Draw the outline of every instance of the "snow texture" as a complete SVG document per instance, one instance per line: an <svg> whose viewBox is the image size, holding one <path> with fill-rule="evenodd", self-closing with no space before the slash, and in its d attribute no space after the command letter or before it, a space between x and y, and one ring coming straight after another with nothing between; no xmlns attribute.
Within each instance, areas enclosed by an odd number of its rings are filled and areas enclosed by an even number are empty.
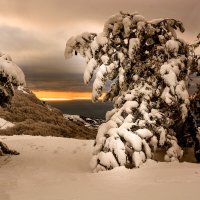
<svg viewBox="0 0 200 200"><path fill-rule="evenodd" d="M10 127L13 127L14 125L14 124L2 118L0 118L0 129L6 129Z"/></svg>
<svg viewBox="0 0 200 200"><path fill-rule="evenodd" d="M21 155L9 157L11 156L0 157L0 161L1 171L0 175L1 185L0 199L5 200L56 200L56 199L63 200L69 199L84 200L100 200L104 199L127 200L133 199L133 193L135 199L142 200L147 200L151 199L158 200L167 200L171 199L182 200L186 200L190 199L195 200L199 199L198 191L200 183L199 174L199 165L195 163L191 163L185 162L181 163L175 162L171 163L161 162L157 162L149 160L139 169L130 170L123 167L118 167L113 170L99 173L92 173L88 164L92 153L93 140L81 140L65 138L30 136L1 136L0 139L14 149L19 151ZM185 155L191 157L192 153L188 150ZM138 161L143 157L138 154Z"/></svg>
<svg viewBox="0 0 200 200"><path fill-rule="evenodd" d="M179 43L177 41L173 40L168 40L166 43L166 49L170 52L168 53L173 53L175 55L179 54L178 53L179 47Z"/></svg>
<svg viewBox="0 0 200 200"><path fill-rule="evenodd" d="M24 74L20 68L13 62L11 58L8 54L3 54L5 53L0 52L0 73L4 76L8 76L10 82L12 82L16 84L17 85L25 85L25 78Z"/></svg>

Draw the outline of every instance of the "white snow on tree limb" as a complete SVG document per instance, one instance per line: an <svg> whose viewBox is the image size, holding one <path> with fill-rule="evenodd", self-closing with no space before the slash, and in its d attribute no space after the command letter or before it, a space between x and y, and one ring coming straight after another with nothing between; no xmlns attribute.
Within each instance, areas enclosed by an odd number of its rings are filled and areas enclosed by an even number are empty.
<svg viewBox="0 0 200 200"><path fill-rule="evenodd" d="M94 147L93 151L93 155L97 155L102 149L104 144L105 144L106 138L105 136L101 136L103 137L98 137L100 138L96 139L97 143Z"/></svg>
<svg viewBox="0 0 200 200"><path fill-rule="evenodd" d="M101 58L101 59L104 65L105 63L105 65L108 64L109 58L107 55L103 55Z"/></svg>
<svg viewBox="0 0 200 200"><path fill-rule="evenodd" d="M77 37L72 37L67 41L64 55L65 55L65 58L68 59L72 57L74 52L79 53L83 56L85 56L85 51L87 52L88 49L90 45L89 45L93 39L93 38L97 35L92 33L86 32L85 32L81 34L76 36Z"/></svg>
<svg viewBox="0 0 200 200"><path fill-rule="evenodd" d="M168 40L166 43L166 47L169 52L175 54L173 55L177 55L179 48L179 43L177 41L173 40Z"/></svg>
<svg viewBox="0 0 200 200"><path fill-rule="evenodd" d="M153 133L149 130L145 128L143 129L139 129L134 132L142 138L145 139L147 139L153 136Z"/></svg>
<svg viewBox="0 0 200 200"><path fill-rule="evenodd" d="M128 113L128 114L131 113L132 113L132 109L139 107L138 106L138 102L134 101L125 101L127 102L123 105L122 109Z"/></svg>
<svg viewBox="0 0 200 200"><path fill-rule="evenodd" d="M124 29L125 37L128 37L130 34L132 22L130 18L131 17L126 17L124 18L122 24L123 22Z"/></svg>
<svg viewBox="0 0 200 200"><path fill-rule="evenodd" d="M65 53L65 58L68 59L72 57L73 55L74 47L76 43L75 38L76 37L72 37L69 39L68 40L66 44Z"/></svg>
<svg viewBox="0 0 200 200"><path fill-rule="evenodd" d="M110 136L112 137L109 137L105 144L104 149L108 149L113 152L119 164L122 166L126 163L126 156L124 143L119 139L119 135L118 137Z"/></svg>
<svg viewBox="0 0 200 200"><path fill-rule="evenodd" d="M125 80L125 75L124 77L125 70L121 67L120 66L119 73L119 84L120 88L124 88L123 87Z"/></svg>
<svg viewBox="0 0 200 200"><path fill-rule="evenodd" d="M93 54L94 55L99 48L99 44L97 42L95 37L93 41L92 41L90 46Z"/></svg>
<svg viewBox="0 0 200 200"><path fill-rule="evenodd" d="M112 116L116 113L117 109L115 108L110 111L107 111L106 115L105 119L106 117L106 121L110 120Z"/></svg>
<svg viewBox="0 0 200 200"><path fill-rule="evenodd" d="M93 84L93 88L92 97L93 101L99 100L98 99L102 94L102 90L104 86L107 79L107 76L114 70L115 66L112 62L110 65L106 65L102 64L99 68L99 71L96 73L96 77Z"/></svg>
<svg viewBox="0 0 200 200"><path fill-rule="evenodd" d="M158 144L158 140L156 136L153 136L150 141L149 143L151 146L152 148L153 146L153 151L155 152L157 148Z"/></svg>
<svg viewBox="0 0 200 200"><path fill-rule="evenodd" d="M121 63L124 61L125 57L123 53L122 52L118 52L118 57Z"/></svg>
<svg viewBox="0 0 200 200"><path fill-rule="evenodd" d="M134 150L139 151L141 151L142 147L142 139L137 135L132 132L127 130L128 129L122 128L118 130L119 135L125 139L131 146Z"/></svg>
<svg viewBox="0 0 200 200"><path fill-rule="evenodd" d="M134 119L134 118L130 113L124 120L124 122L128 123L132 123Z"/></svg>
<svg viewBox="0 0 200 200"><path fill-rule="evenodd" d="M173 89L177 84L177 77L173 69L170 64L165 64L163 65L162 65L160 69L160 73L165 82L170 88L170 90L171 88L173 93Z"/></svg>
<svg viewBox="0 0 200 200"><path fill-rule="evenodd" d="M162 146L163 146L166 141L166 134L167 134L166 130L162 127L161 127L157 129L159 130L158 131L160 135L159 141L159 145Z"/></svg>
<svg viewBox="0 0 200 200"><path fill-rule="evenodd" d="M109 120L108 122L104 123L103 123L99 126L98 133L96 139L97 140L101 138L103 136L112 128L117 128L118 127L115 121Z"/></svg>
<svg viewBox="0 0 200 200"><path fill-rule="evenodd" d="M140 40L137 38L131 38L129 41L129 51L128 52L129 58L133 59L140 46Z"/></svg>
<svg viewBox="0 0 200 200"><path fill-rule="evenodd" d="M13 62L10 56L6 54L0 53L0 73L6 76L8 76L10 82L11 82L17 85L26 85L25 78L23 71Z"/></svg>
<svg viewBox="0 0 200 200"><path fill-rule="evenodd" d="M170 93L170 88L169 87L165 87L165 88L162 93L161 98L168 104L172 104L173 101L174 103L174 98Z"/></svg>
<svg viewBox="0 0 200 200"><path fill-rule="evenodd" d="M120 24L121 21L122 23L122 19L123 19L121 15L122 14L117 14L112 16L105 22L104 27L104 28L103 32L107 35L108 35L110 31L108 30L112 30L114 28L114 24Z"/></svg>
<svg viewBox="0 0 200 200"><path fill-rule="evenodd" d="M183 151L180 147L175 140L171 140L170 143L171 143L171 147L167 150L165 157L164 156L165 161L169 162L170 161L177 161L179 157L179 159L181 159L183 155Z"/></svg>
<svg viewBox="0 0 200 200"><path fill-rule="evenodd" d="M179 81L177 85L175 91L176 89L176 93L180 99L184 100L189 99L189 95L187 90L186 89L185 83L182 79L182 81Z"/></svg>
<svg viewBox="0 0 200 200"><path fill-rule="evenodd" d="M102 34L98 34L96 38L96 41L98 45L103 46L108 43L108 40L106 36L104 36L103 32Z"/></svg>
<svg viewBox="0 0 200 200"><path fill-rule="evenodd" d="M150 148L148 143L147 143L145 139L143 139L142 142L143 148L147 159L151 159L152 157L151 148Z"/></svg>
<svg viewBox="0 0 200 200"><path fill-rule="evenodd" d="M153 118L156 118L161 119L162 117L163 116L161 112L160 112L156 109L151 109L151 113L150 113Z"/></svg>
<svg viewBox="0 0 200 200"><path fill-rule="evenodd" d="M84 72L84 83L87 84L88 84L88 83L92 77L94 71L97 66L97 63L95 59L93 58L91 59L90 59Z"/></svg>
<svg viewBox="0 0 200 200"><path fill-rule="evenodd" d="M105 136L107 133L111 128L115 128L118 127L116 123L117 122L115 122L111 120L105 123L102 123L99 127L97 137L96 135L96 139L97 145L95 145L93 152L94 155L98 153L102 148L104 144L106 139Z"/></svg>
<svg viewBox="0 0 200 200"><path fill-rule="evenodd" d="M156 24L155 25L163 21L165 19L162 18L158 18L160 19L155 19L148 21L148 23L152 24Z"/></svg>
<svg viewBox="0 0 200 200"><path fill-rule="evenodd" d="M107 153L103 152L100 152L98 157L100 164L108 168L112 168L111 169L115 167L119 166L115 158L112 153L113 152L105 152Z"/></svg>
<svg viewBox="0 0 200 200"><path fill-rule="evenodd" d="M138 22L142 21L146 21L144 17L144 16L137 14L133 16L133 23L137 24Z"/></svg>
<svg viewBox="0 0 200 200"><path fill-rule="evenodd" d="M131 129L135 124L136 123L129 122L125 122L125 119L119 128L128 129L126 130L131 130Z"/></svg>

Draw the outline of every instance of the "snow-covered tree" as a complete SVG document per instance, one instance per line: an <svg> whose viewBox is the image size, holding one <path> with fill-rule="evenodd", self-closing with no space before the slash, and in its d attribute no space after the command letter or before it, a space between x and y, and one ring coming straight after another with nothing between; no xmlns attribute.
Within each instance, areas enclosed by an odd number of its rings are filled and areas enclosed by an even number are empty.
<svg viewBox="0 0 200 200"><path fill-rule="evenodd" d="M24 86L25 84L25 78L24 74L20 68L14 63L9 55L4 53L0 52L0 104L1 106L5 106L5 104L9 103L10 100L14 93L15 88L19 86ZM7 146L7 145L0 141L0 155L9 154L17 154L19 153L14 150L10 150Z"/></svg>
<svg viewBox="0 0 200 200"><path fill-rule="evenodd" d="M189 44L182 39L178 38L176 31L184 32L184 27L180 21L173 19L158 19L149 21L137 13L132 14L119 12L121 13L112 16L107 20L103 28L103 32L98 34L86 32L75 37L70 38L67 42L65 52L65 57L69 58L78 53L86 59L87 65L84 75L84 82L87 84L95 74L92 95L92 99L95 103L102 95L106 82L110 83L110 90L103 96L104 101L112 101L114 108L106 113L106 122L100 125L96 138L91 165L93 171L98 171L112 169L119 166L125 166L129 168L138 167L148 159L153 159L153 154L157 148L166 148L166 153L164 157L165 161L173 161L182 159L183 151L179 145L176 129L183 125L188 115L190 102L188 91L189 75L200 71L200 57L195 54L195 50L200 44L199 36L194 44ZM195 127L195 136L196 146L199 146L200 141L200 137ZM198 148L196 151L197 159L200 153Z"/></svg>

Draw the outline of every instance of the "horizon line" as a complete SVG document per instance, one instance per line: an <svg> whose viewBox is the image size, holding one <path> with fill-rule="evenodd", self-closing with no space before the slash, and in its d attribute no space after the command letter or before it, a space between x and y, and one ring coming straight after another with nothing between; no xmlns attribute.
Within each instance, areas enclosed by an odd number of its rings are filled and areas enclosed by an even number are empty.
<svg viewBox="0 0 200 200"><path fill-rule="evenodd" d="M75 98L71 98L73 99L65 98L39 98L40 100L45 101L67 101L80 100L91 100L91 98L80 98L82 97L78 98L79 97Z"/></svg>
<svg viewBox="0 0 200 200"><path fill-rule="evenodd" d="M36 96L39 99L43 101L64 101L81 100L91 100L92 102L92 93L90 92L71 92L59 91L51 90L53 91L37 90L32 90L32 91ZM103 100L102 99L104 95L103 93L102 97L99 98L99 100Z"/></svg>

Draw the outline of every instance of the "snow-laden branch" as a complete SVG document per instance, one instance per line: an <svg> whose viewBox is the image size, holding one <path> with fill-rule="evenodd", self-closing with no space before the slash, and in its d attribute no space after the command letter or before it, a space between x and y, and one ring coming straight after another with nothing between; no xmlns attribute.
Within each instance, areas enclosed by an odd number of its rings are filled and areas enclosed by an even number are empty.
<svg viewBox="0 0 200 200"><path fill-rule="evenodd" d="M188 91L189 75L200 70L200 61L199 56L195 54L195 50L199 45L199 38L194 44L190 45L182 39L178 37L176 31L185 32L182 22L174 19L159 19L148 21L141 15L137 13L132 14L121 12L112 16L106 21L102 32L98 34L86 33L71 38L67 41L65 53L65 57L69 58L73 55L78 53L86 59L87 66L84 73L84 81L87 85L94 75L94 80L92 94L92 100L97 101L102 95L106 82L110 84L110 88L104 97L104 101L112 100L114 108L106 114L106 122L99 127L95 145L92 166L93 171L97 171L111 169L118 166L134 167L138 167L148 159L152 159L154 150L164 147L167 149L164 159L167 161L172 161L181 159L183 152L180 146L179 140L184 134L183 126L187 121L190 110L190 101ZM200 143L200 139L195 139L197 149ZM191 133L193 138L196 138L196 133ZM198 158L198 151L195 150L196 157Z"/></svg>

